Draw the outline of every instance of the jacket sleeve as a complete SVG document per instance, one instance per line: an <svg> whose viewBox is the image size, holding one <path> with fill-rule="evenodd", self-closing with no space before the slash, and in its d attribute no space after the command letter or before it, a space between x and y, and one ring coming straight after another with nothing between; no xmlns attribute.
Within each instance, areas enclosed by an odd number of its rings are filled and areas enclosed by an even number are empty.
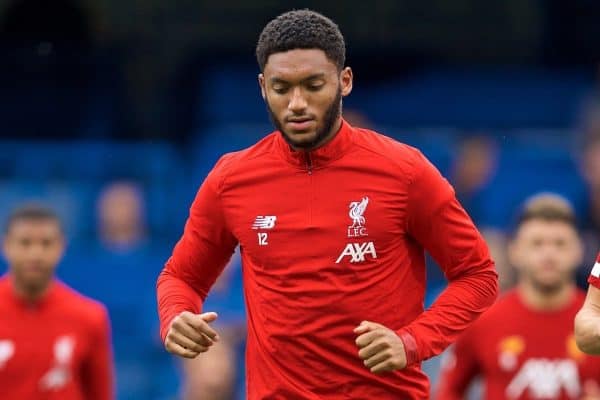
<svg viewBox="0 0 600 400"><path fill-rule="evenodd" d="M447 350L442 357L441 368L435 399L440 400L463 400L471 383L475 377L479 375L481 367L476 352L477 347L475 344L477 337L470 328L450 347Z"/></svg>
<svg viewBox="0 0 600 400"><path fill-rule="evenodd" d="M598 289L600 289L600 253L599 253L595 264L592 269L588 278L588 283Z"/></svg>
<svg viewBox="0 0 600 400"><path fill-rule="evenodd" d="M93 329L90 336L93 338L91 351L84 364L84 368L82 376L83 382L83 387L86 392L85 398L92 400L111 400L115 399L114 388L114 378L113 361L111 341L111 329L108 314L105 308L101 307L95 318Z"/></svg>
<svg viewBox="0 0 600 400"><path fill-rule="evenodd" d="M439 354L450 344L454 342L460 333L475 321L479 315L492 305L498 294L498 278L486 244L471 220L457 200L452 187L422 154L418 153L414 172L408 193L406 227L408 234L430 253L442 269L449 283L431 307L409 324L397 332L403 341L406 349L408 364L419 362Z"/></svg>
<svg viewBox="0 0 600 400"><path fill-rule="evenodd" d="M157 294L161 339L165 339L171 320L180 313L184 311L199 313L210 289L232 255L238 242L227 226L220 196L224 158L222 158L208 176L200 188L190 209L190 213L185 226L183 235L175 247L157 281Z"/></svg>

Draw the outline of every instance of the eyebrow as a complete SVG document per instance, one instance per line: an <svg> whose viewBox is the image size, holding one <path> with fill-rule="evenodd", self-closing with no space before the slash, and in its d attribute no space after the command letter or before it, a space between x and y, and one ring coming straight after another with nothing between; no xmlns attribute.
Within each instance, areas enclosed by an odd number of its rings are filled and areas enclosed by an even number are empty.
<svg viewBox="0 0 600 400"><path fill-rule="evenodd" d="M308 76L300 81L300 83L318 79L324 79L325 77L325 73L319 73ZM282 78L274 77L270 79L271 84L280 83L287 84L290 82Z"/></svg>

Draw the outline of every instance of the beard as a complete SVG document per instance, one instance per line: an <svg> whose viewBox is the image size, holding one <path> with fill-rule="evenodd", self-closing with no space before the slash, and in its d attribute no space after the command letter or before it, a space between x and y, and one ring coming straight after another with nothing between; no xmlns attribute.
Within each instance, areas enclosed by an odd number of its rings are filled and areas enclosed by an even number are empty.
<svg viewBox="0 0 600 400"><path fill-rule="evenodd" d="M564 276L557 280L552 282L544 282L540 279L538 279L532 274L528 274L528 279L533 287L540 293L547 296L552 295L561 291L564 287L569 285L570 280L570 276Z"/></svg>
<svg viewBox="0 0 600 400"><path fill-rule="evenodd" d="M341 88L338 87L336 96L326 110L323 116L323 126L317 130L314 139L310 141L295 141L292 135L285 132L283 123L279 120L271 108L267 99L265 101L269 117L274 126L281 134L287 143L294 148L299 148L305 150L310 150L318 147L329 136L334 125L341 114L342 104L342 97Z"/></svg>

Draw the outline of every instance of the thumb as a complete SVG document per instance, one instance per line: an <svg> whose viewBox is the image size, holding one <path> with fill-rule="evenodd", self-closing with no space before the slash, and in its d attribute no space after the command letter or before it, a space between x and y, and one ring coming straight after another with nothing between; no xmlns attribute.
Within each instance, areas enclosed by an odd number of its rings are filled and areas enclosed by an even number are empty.
<svg viewBox="0 0 600 400"><path fill-rule="evenodd" d="M199 315L200 318L206 322L210 323L211 322L215 321L218 317L218 314L215 312L207 312Z"/></svg>

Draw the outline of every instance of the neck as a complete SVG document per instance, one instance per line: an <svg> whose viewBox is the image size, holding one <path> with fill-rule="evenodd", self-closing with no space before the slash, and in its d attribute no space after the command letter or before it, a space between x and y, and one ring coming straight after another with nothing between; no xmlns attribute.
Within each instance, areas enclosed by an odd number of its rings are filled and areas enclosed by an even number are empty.
<svg viewBox="0 0 600 400"><path fill-rule="evenodd" d="M575 290L575 285L571 282L566 284L554 291L544 292L535 287L529 282L522 281L517 288L524 303L531 309L543 311L551 311L560 309L566 307L571 300Z"/></svg>
<svg viewBox="0 0 600 400"><path fill-rule="evenodd" d="M12 277L13 287L15 292L18 297L28 302L35 302L39 300L45 296L50 286L50 282L48 282L44 285L40 287L34 287L28 286L19 281L14 276Z"/></svg>

